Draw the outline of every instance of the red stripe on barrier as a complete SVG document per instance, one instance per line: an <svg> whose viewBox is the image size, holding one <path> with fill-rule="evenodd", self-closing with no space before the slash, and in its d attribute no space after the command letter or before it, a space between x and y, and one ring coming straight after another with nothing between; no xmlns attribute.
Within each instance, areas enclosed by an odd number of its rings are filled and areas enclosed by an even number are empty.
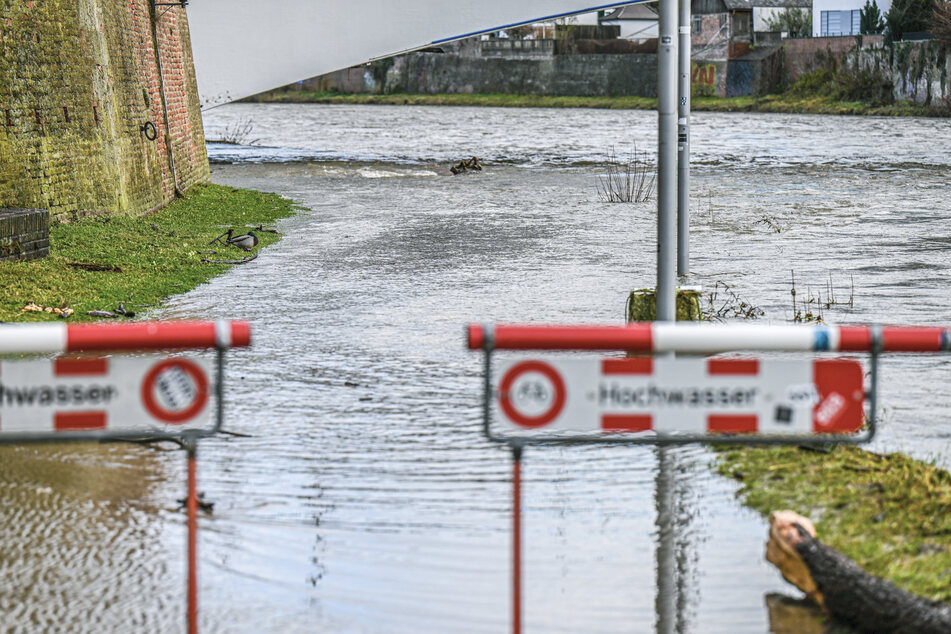
<svg viewBox="0 0 951 634"><path fill-rule="evenodd" d="M944 329L935 327L886 327L882 328L883 351L936 352L941 350L941 336Z"/></svg>
<svg viewBox="0 0 951 634"><path fill-rule="evenodd" d="M54 366L54 375L59 376L96 375L105 375L108 371L108 360L104 358L97 358L93 359L56 359Z"/></svg>
<svg viewBox="0 0 951 634"><path fill-rule="evenodd" d="M647 431L653 429L653 424L652 415L646 414L642 415L602 415L602 430L606 432L630 432Z"/></svg>
<svg viewBox="0 0 951 634"><path fill-rule="evenodd" d="M228 322L231 332L231 340L230 347L248 347L251 343L251 334L250 323L246 321L233 321Z"/></svg>
<svg viewBox="0 0 951 634"><path fill-rule="evenodd" d="M105 412L63 412L54 414L54 430L59 431L82 430L90 430L105 429L107 420L107 416Z"/></svg>
<svg viewBox="0 0 951 634"><path fill-rule="evenodd" d="M496 327L494 347L498 349L597 350L614 350L651 351L653 347L653 340L651 323L623 326L511 326L501 325Z"/></svg>
<svg viewBox="0 0 951 634"><path fill-rule="evenodd" d="M467 329L467 340L469 349L475 350L484 348L485 338L484 328L480 325L474 324L470 324Z"/></svg>
<svg viewBox="0 0 951 634"><path fill-rule="evenodd" d="M613 359L606 359L602 360L602 375L632 374L639 375L649 375L653 374L653 357L641 357L639 358Z"/></svg>
<svg viewBox="0 0 951 634"><path fill-rule="evenodd" d="M216 327L215 322L137 322L122 324L72 324L67 327L66 351L139 350L186 348L213 348L217 346ZM250 325L246 322L235 321L228 324L231 330L231 347L242 347L250 344Z"/></svg>
<svg viewBox="0 0 951 634"><path fill-rule="evenodd" d="M839 351L866 351L871 349L871 334L869 328L864 326L841 326L839 329Z"/></svg>
<svg viewBox="0 0 951 634"><path fill-rule="evenodd" d="M752 415L736 415L712 414L707 417L707 428L709 432L722 433L755 433L758 428L758 416L754 414Z"/></svg>
<svg viewBox="0 0 951 634"><path fill-rule="evenodd" d="M707 363L707 371L708 375L750 375L755 376L759 374L759 360L755 359L709 359Z"/></svg>

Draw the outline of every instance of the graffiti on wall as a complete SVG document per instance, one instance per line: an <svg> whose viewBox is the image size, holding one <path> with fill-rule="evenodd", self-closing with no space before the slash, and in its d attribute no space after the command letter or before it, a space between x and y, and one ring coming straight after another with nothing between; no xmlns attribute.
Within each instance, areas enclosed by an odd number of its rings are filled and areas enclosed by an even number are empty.
<svg viewBox="0 0 951 634"><path fill-rule="evenodd" d="M715 94L716 84L716 65L711 63L705 64L699 64L694 61L691 65L691 83L694 95L711 95Z"/></svg>

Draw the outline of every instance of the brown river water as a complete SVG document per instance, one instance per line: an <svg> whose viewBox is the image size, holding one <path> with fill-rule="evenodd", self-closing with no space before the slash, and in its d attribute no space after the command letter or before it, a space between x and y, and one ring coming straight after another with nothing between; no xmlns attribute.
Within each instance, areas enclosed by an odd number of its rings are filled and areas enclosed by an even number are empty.
<svg viewBox="0 0 951 634"><path fill-rule="evenodd" d="M215 509L200 519L200 621L204 632L505 632L509 621L510 458L483 438L480 427L480 357L463 349L463 326L470 321L621 323L627 291L655 285L655 205L601 203L597 189L612 150L625 157L634 144L651 160L656 146L656 113L639 111L236 104L205 112L207 138L221 138L242 119L253 122L252 145L210 144L214 182L277 192L306 207L278 225L285 238L253 261L171 301L151 318L247 318L254 324L254 346L228 355L226 428L243 435L212 438L199 446L199 487ZM833 290L840 304L821 311L829 323L947 324L951 318L951 124L948 120L696 113L693 119L692 284L717 292L718 308L732 293L765 312L760 323L787 323L793 316L790 290L794 271L798 301ZM185 605L184 455L171 447L79 444L1 449L0 632L184 631ZM533 632L654 632L655 623L655 451L647 447L529 448L523 462L525 630ZM707 448L675 449L677 630L681 632L765 633L773 629L765 597L772 592L799 596L763 558L766 522L735 500L736 482L713 474ZM905 452L951 467L951 366L946 356L884 358L880 402L884 422L873 449ZM481 173L450 177L447 167L474 154L486 165Z"/></svg>

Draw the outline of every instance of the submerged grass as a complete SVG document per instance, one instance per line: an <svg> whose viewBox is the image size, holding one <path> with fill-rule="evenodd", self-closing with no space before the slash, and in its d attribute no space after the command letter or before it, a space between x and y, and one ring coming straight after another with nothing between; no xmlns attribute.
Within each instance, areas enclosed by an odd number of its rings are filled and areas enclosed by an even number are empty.
<svg viewBox="0 0 951 634"><path fill-rule="evenodd" d="M595 97L494 94L346 94L301 90L279 89L248 98L243 101L286 103L474 106L493 107L550 107L618 109L657 109L657 100L652 98L629 96L615 96ZM771 95L724 98L716 97L692 97L691 108L697 111L742 112L761 112L852 115L899 116L925 116L946 117L951 115L951 110L944 106L900 102L884 105L858 101L842 101L830 96L816 95L807 96L789 93Z"/></svg>
<svg viewBox="0 0 951 634"><path fill-rule="evenodd" d="M889 580L915 594L951 603L951 474L944 470L897 453L883 456L853 447L842 446L825 453L794 447L764 448L720 448L719 472L741 482L740 495L746 504L765 515L775 510L790 509L813 519L821 540L852 558L869 572Z"/></svg>
<svg viewBox="0 0 951 634"><path fill-rule="evenodd" d="M277 195L214 185L196 185L185 196L152 215L141 217L106 215L55 224L50 228L50 255L45 259L26 262L0 262L0 285L5 291L0 297L0 321L16 322L56 320L56 314L41 312L20 312L29 301L44 306L72 308L75 312L68 320L81 321L97 319L85 313L91 310L113 311L122 303L131 312L157 305L173 294L184 293L228 269L228 265L206 263L202 259L239 260L249 255L237 247L207 244L230 227L239 233L293 214L296 204ZM275 232L260 231L258 249L279 240ZM90 270L76 265L91 265L111 270ZM201 254L213 250L217 254Z"/></svg>

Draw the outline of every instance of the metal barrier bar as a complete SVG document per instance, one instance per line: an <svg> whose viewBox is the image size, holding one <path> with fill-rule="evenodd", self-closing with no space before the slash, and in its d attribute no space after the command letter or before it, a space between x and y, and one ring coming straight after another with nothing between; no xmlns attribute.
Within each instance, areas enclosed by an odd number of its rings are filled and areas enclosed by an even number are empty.
<svg viewBox="0 0 951 634"><path fill-rule="evenodd" d="M197 349L245 347L250 345L250 324L245 321L220 321L136 322L112 324L96 323L79 323L75 324L57 323L5 324L0 327L0 354L58 353L88 351Z"/></svg>
<svg viewBox="0 0 951 634"><path fill-rule="evenodd" d="M838 352L872 352L874 347L874 330L880 327L881 345L877 352L951 352L951 328L931 326L830 326L655 323L636 323L624 326L502 325L473 324L468 326L467 343L471 350L617 350L643 352L676 352L692 354L710 354L733 351Z"/></svg>

